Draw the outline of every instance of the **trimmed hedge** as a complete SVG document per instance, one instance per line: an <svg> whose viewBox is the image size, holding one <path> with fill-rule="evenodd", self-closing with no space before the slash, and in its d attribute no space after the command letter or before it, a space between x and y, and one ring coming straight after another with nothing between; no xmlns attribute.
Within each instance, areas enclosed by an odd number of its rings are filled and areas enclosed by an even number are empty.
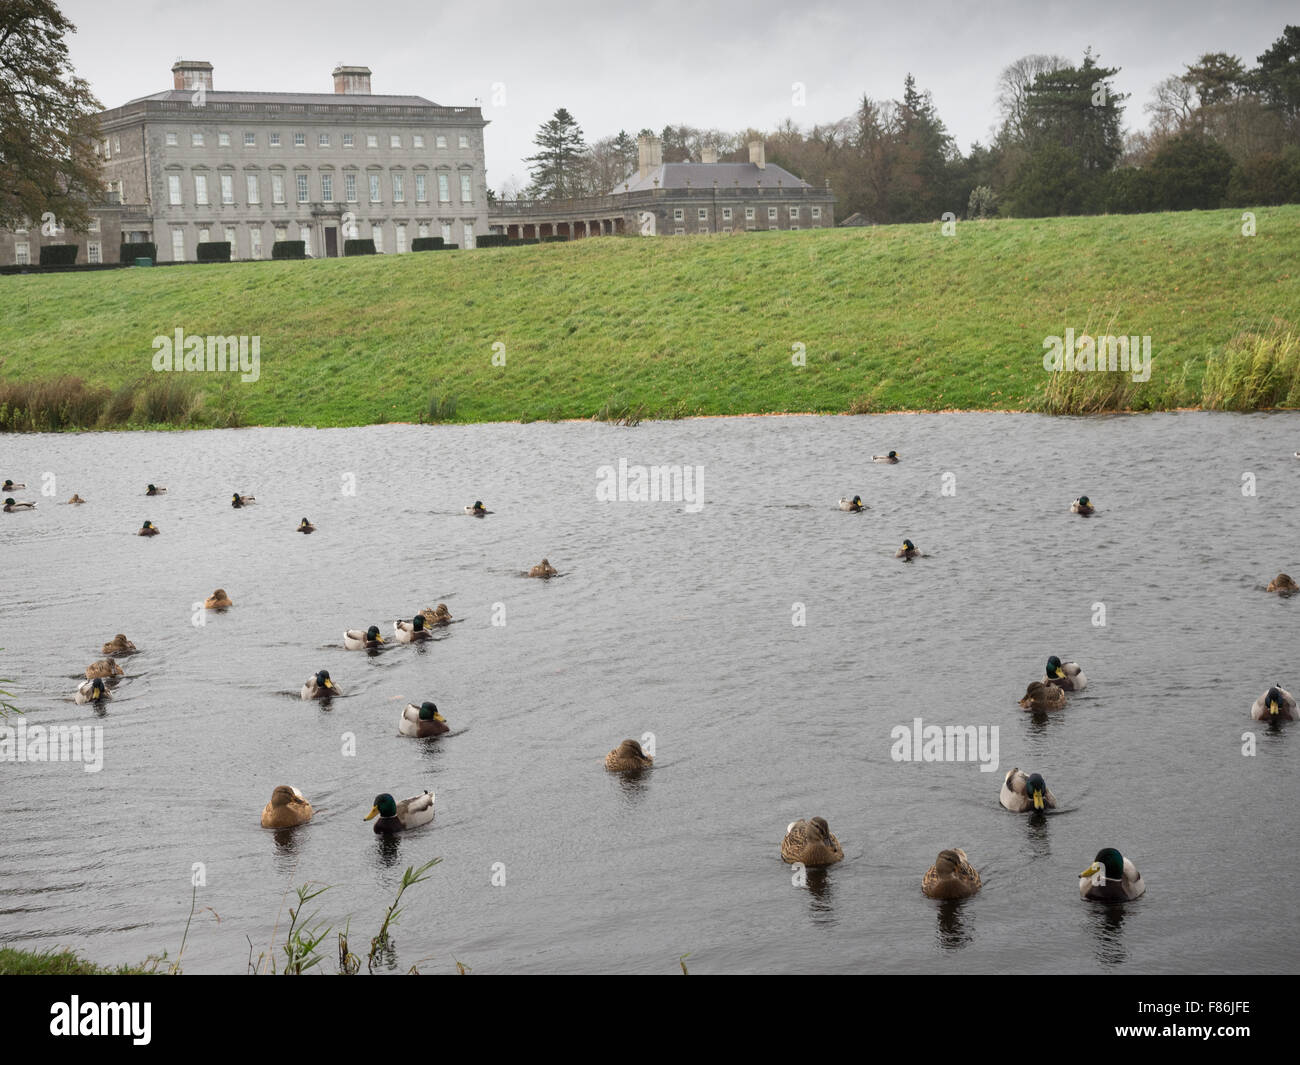
<svg viewBox="0 0 1300 1065"><path fill-rule="evenodd" d="M120 246L120 261L124 263L133 263L136 258L148 258L157 262L157 247L155 242L123 242Z"/></svg>
<svg viewBox="0 0 1300 1065"><path fill-rule="evenodd" d="M75 264L77 258L78 246L74 244L51 244L40 247L39 264L43 266L66 265Z"/></svg>
<svg viewBox="0 0 1300 1065"><path fill-rule="evenodd" d="M274 241L271 251L272 260L281 259L290 259L301 260L306 258L305 241L295 240Z"/></svg>
<svg viewBox="0 0 1300 1065"><path fill-rule="evenodd" d="M230 242L200 242L197 246L197 256L196 261L200 263L209 262L230 262L232 246Z"/></svg>
<svg viewBox="0 0 1300 1065"><path fill-rule="evenodd" d="M444 241L442 237L420 237L414 239L411 244L412 251L418 251L435 250L444 246Z"/></svg>
<svg viewBox="0 0 1300 1065"><path fill-rule="evenodd" d="M482 248L508 246L510 242L510 238L502 234L485 234L478 237L476 241L476 246Z"/></svg>
<svg viewBox="0 0 1300 1065"><path fill-rule="evenodd" d="M376 254L376 249L373 239L345 239L343 253L345 257L357 255Z"/></svg>

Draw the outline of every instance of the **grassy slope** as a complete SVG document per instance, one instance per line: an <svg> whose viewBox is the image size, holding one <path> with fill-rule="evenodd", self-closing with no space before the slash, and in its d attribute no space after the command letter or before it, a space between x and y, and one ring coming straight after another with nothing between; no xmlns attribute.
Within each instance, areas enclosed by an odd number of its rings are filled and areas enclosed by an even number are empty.
<svg viewBox="0 0 1300 1065"><path fill-rule="evenodd" d="M31 951L0 947L0 975L110 975L151 974L154 970L141 966L122 966L115 968L106 968L84 960L70 950Z"/></svg>
<svg viewBox="0 0 1300 1065"><path fill-rule="evenodd" d="M153 336L174 332L261 335L261 381L231 389L246 423L342 425L420 419L432 394L455 397L458 421L589 417L611 400L663 413L712 414L783 411L843 411L866 396L868 409L1025 408L1045 384L1042 339L1068 327L1153 336L1153 383L1137 390L1136 405L1164 406L1195 399L1205 358L1242 330L1300 323L1300 206L1258 210L1256 237L1242 237L1239 211L959 223L956 237L942 237L938 224L722 237L582 240L571 244L306 262L270 262L0 278L0 380L73 374L112 386L149 376ZM1189 360L1188 393L1167 390ZM807 367L790 365L794 343L806 345ZM507 366L492 366L492 344L505 343Z"/></svg>

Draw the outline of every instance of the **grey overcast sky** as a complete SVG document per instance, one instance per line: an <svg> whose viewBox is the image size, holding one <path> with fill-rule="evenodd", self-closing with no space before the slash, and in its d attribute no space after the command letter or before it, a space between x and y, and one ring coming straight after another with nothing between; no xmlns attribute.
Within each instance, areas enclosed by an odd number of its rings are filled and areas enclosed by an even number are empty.
<svg viewBox="0 0 1300 1065"><path fill-rule="evenodd" d="M79 30L69 42L73 64L107 108L171 86L170 66L178 57L210 61L216 90L332 92L331 70L340 63L370 66L375 93L421 95L443 105L482 105L488 125L485 148L489 185L499 190L510 177L526 183L533 135L558 106L570 110L590 141L606 135L679 123L726 130L771 129L787 117L804 128L850 115L860 97L898 98L907 71L932 94L939 113L964 152L976 139L987 142L996 114L996 79L1005 65L1028 53L1058 53L1076 62L1090 45L1104 66L1118 67L1117 88L1132 94L1125 115L1130 130L1147 126L1143 107L1156 83L1210 50L1239 54L1249 67L1300 15L1296 0L1070 0L918 0L880 4L830 0L681 0L533 2L485 0L438 4L423 0L279 0L62 0L61 8ZM805 85L805 104L793 104L792 84Z"/></svg>

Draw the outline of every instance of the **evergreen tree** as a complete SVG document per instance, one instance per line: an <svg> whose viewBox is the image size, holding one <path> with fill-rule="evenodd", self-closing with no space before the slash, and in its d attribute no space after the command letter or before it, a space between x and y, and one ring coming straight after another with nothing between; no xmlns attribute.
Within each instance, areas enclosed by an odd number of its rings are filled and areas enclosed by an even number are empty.
<svg viewBox="0 0 1300 1065"><path fill-rule="evenodd" d="M580 194L580 159L587 147L583 138L583 132L569 112L562 107L557 109L552 118L541 126L533 142L539 149L538 153L526 159L530 166L532 181L529 193L533 197L545 199L564 199Z"/></svg>

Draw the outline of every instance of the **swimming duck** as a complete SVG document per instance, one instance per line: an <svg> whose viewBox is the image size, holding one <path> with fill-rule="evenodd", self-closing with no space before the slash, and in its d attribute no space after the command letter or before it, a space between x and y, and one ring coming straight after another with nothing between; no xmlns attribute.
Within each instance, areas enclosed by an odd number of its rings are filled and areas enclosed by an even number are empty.
<svg viewBox="0 0 1300 1065"><path fill-rule="evenodd" d="M397 642L407 643L430 638L430 634L425 628L425 617L417 614L409 621L395 621L394 627Z"/></svg>
<svg viewBox="0 0 1300 1065"><path fill-rule="evenodd" d="M165 487L158 487L152 484L148 484L147 489L145 494L148 496L154 496L164 494L168 491Z"/></svg>
<svg viewBox="0 0 1300 1065"><path fill-rule="evenodd" d="M139 536L155 536L159 534L160 530L150 521L146 520L137 534Z"/></svg>
<svg viewBox="0 0 1300 1065"><path fill-rule="evenodd" d="M900 458L896 451L891 450L887 455L872 455L873 462L882 463L895 464L899 462Z"/></svg>
<svg viewBox="0 0 1300 1065"><path fill-rule="evenodd" d="M905 539L902 545L896 553L895 557L906 560L910 560L919 557L920 553L910 539Z"/></svg>
<svg viewBox="0 0 1300 1065"><path fill-rule="evenodd" d="M1105 848L1098 852L1092 864L1079 875L1079 887L1081 898L1090 900L1111 901L1122 901L1136 899L1145 892L1145 885L1139 872L1133 863L1113 848Z"/></svg>
<svg viewBox="0 0 1300 1065"><path fill-rule="evenodd" d="M205 609L225 609L233 606L233 602L229 598L224 589L217 588L205 601L204 605Z"/></svg>
<svg viewBox="0 0 1300 1065"><path fill-rule="evenodd" d="M1010 811L1019 813L1057 808L1056 798L1047 787L1042 776L1038 773L1026 774L1018 768L1014 768L1006 774L1000 795L1000 804Z"/></svg>
<svg viewBox="0 0 1300 1065"><path fill-rule="evenodd" d="M392 833L412 829L428 823L434 816L434 793L427 790L420 795L396 802L390 794L385 793L377 796L371 810L363 819L368 821L378 816L374 829L375 834Z"/></svg>
<svg viewBox="0 0 1300 1065"><path fill-rule="evenodd" d="M808 820L801 820L790 823L780 848L783 861L789 864L801 863L806 867L812 868L829 866L843 860L844 854L838 839L830 832L828 822L823 817L815 817Z"/></svg>
<svg viewBox="0 0 1300 1065"><path fill-rule="evenodd" d="M608 753L605 758L605 768L610 771L640 770L653 765L653 757L645 753L639 742L632 739L625 739L618 747Z"/></svg>
<svg viewBox="0 0 1300 1065"><path fill-rule="evenodd" d="M940 852L935 862L923 877L922 887L925 895L937 899L957 899L971 896L981 887L981 879L978 873L969 863L965 852L960 849L947 849Z"/></svg>
<svg viewBox="0 0 1300 1065"><path fill-rule="evenodd" d="M124 670L115 662L110 659L106 658L94 662L85 669L85 675L86 679L105 678L110 678L124 675Z"/></svg>
<svg viewBox="0 0 1300 1065"><path fill-rule="evenodd" d="M1020 707L1028 711L1038 712L1062 709L1066 704L1065 691L1061 688L1038 681L1030 682L1025 694L1019 702Z"/></svg>
<svg viewBox="0 0 1300 1065"><path fill-rule="evenodd" d="M328 698L339 693L339 690L330 677L328 671L322 670L307 679L301 691L301 699Z"/></svg>
<svg viewBox="0 0 1300 1065"><path fill-rule="evenodd" d="M859 512L865 509L865 505L861 501L860 496L855 495L852 499L843 496L839 501L838 508L842 511Z"/></svg>
<svg viewBox="0 0 1300 1065"><path fill-rule="evenodd" d="M1069 662L1063 664L1057 656L1051 656L1047 662L1046 673L1044 683L1060 688L1066 691L1080 691L1086 688L1087 680L1077 663Z"/></svg>
<svg viewBox="0 0 1300 1065"><path fill-rule="evenodd" d="M557 575L557 570L544 558L540 564L532 566L527 575L531 578L549 578Z"/></svg>
<svg viewBox="0 0 1300 1065"><path fill-rule="evenodd" d="M1273 720L1285 721L1290 720L1297 720L1297 699L1279 685L1275 685L1270 688L1254 702L1251 713L1252 719L1260 721Z"/></svg>
<svg viewBox="0 0 1300 1065"><path fill-rule="evenodd" d="M77 494L74 494L66 503L70 505L75 505L84 504L86 501Z"/></svg>
<svg viewBox="0 0 1300 1065"><path fill-rule="evenodd" d="M114 656L134 654L137 650L136 646L123 634L119 633L113 639L102 646L101 654Z"/></svg>
<svg viewBox="0 0 1300 1065"><path fill-rule="evenodd" d="M1084 515L1092 515L1095 511L1095 507L1091 504L1088 496L1085 495L1078 498L1072 503L1071 508L1072 513Z"/></svg>
<svg viewBox="0 0 1300 1065"><path fill-rule="evenodd" d="M382 637L377 626L373 625L364 631L358 630L346 630L343 639L345 649L354 650L372 648L385 642Z"/></svg>
<svg viewBox="0 0 1300 1065"><path fill-rule="evenodd" d="M314 811L310 804L296 787L281 785L274 789L271 799L264 808L261 815L261 827L271 829L284 829L304 824L312 818Z"/></svg>
<svg viewBox="0 0 1300 1065"><path fill-rule="evenodd" d="M103 679L96 677L82 682L78 687L75 696L75 703L80 704L105 701L111 698Z"/></svg>
<svg viewBox="0 0 1300 1065"><path fill-rule="evenodd" d="M420 613L428 625L443 625L448 624L452 621L452 617L445 603L439 603L436 610L429 608L424 608Z"/></svg>
<svg viewBox="0 0 1300 1065"><path fill-rule="evenodd" d="M445 719L433 702L425 701L418 707L414 704L408 704L404 709L399 725L400 735L422 738L440 735L450 731Z"/></svg>
<svg viewBox="0 0 1300 1065"><path fill-rule="evenodd" d="M18 502L11 497L5 499L3 509L6 512L13 512L29 510L34 510L38 505L34 502Z"/></svg>
<svg viewBox="0 0 1300 1065"><path fill-rule="evenodd" d="M316 531L316 527L308 521L307 517L304 517L301 522L296 531L306 534L309 534Z"/></svg>
<svg viewBox="0 0 1300 1065"><path fill-rule="evenodd" d="M1296 593L1300 588L1290 576L1284 573L1280 573L1268 584L1267 591L1271 593L1277 593L1286 596Z"/></svg>
<svg viewBox="0 0 1300 1065"><path fill-rule="evenodd" d="M256 502L255 497L242 495L234 493L232 499L232 507L238 509Z"/></svg>
<svg viewBox="0 0 1300 1065"><path fill-rule="evenodd" d="M481 501L475 501L474 505L465 507L465 513L480 517L493 512L485 509Z"/></svg>
<svg viewBox="0 0 1300 1065"><path fill-rule="evenodd" d="M24 483L17 483L7 478L0 487L0 491L9 492L9 491L26 489L27 485Z"/></svg>

